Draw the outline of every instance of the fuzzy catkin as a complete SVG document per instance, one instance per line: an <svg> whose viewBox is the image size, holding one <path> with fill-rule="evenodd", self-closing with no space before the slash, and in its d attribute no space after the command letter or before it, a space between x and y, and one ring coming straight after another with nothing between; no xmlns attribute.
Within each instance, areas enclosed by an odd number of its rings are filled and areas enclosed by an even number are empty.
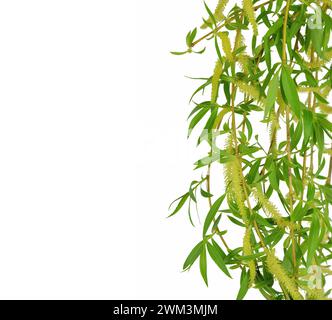
<svg viewBox="0 0 332 320"><path fill-rule="evenodd" d="M280 284L286 288L290 295L294 300L303 300L302 296L299 292L297 288L296 282L291 278L289 277L277 258L276 257L273 252L267 252L266 264L268 269L275 277L279 282Z"/></svg>
<svg viewBox="0 0 332 320"><path fill-rule="evenodd" d="M264 210L269 216L273 218L273 219L280 228L290 228L290 229L294 227L293 224L285 220L277 208L261 191L256 188L253 188L252 191L253 194L256 199L261 205Z"/></svg>
<svg viewBox="0 0 332 320"><path fill-rule="evenodd" d="M326 87L325 85L325 87L321 89L320 95L324 97L325 98L327 98L331 91L331 87L327 85Z"/></svg>
<svg viewBox="0 0 332 320"><path fill-rule="evenodd" d="M248 68L250 57L247 55L245 50L243 50L242 53L237 55L236 60L239 65L241 68L244 74L248 74L249 72L249 68ZM245 48L246 46L244 42L244 38L241 32L242 31L238 31L235 38L234 45L233 54L235 54L237 50L241 48Z"/></svg>
<svg viewBox="0 0 332 320"><path fill-rule="evenodd" d="M277 103L279 106L279 110L280 114L284 114L284 113L286 109L286 105L282 97L281 91L279 87L279 90L278 90L276 99Z"/></svg>
<svg viewBox="0 0 332 320"><path fill-rule="evenodd" d="M224 169L224 171L225 185L230 187L229 190L231 191L232 175L232 166L229 164L231 163L226 162ZM229 134L226 140L225 150L231 155L233 155L234 151L233 141L232 136L233 135ZM232 199L233 197L233 196L232 192L230 192L228 194Z"/></svg>
<svg viewBox="0 0 332 320"><path fill-rule="evenodd" d="M307 294L307 300L329 300L326 296L323 290L321 289L308 289L306 290Z"/></svg>
<svg viewBox="0 0 332 320"><path fill-rule="evenodd" d="M243 252L244 256L249 256L253 255L253 253L250 239L251 237L251 229L249 228L247 228L244 236L243 243ZM253 286L255 282L256 274L256 266L254 261L252 260L251 260L247 262L248 268L249 266L250 282L250 286Z"/></svg>
<svg viewBox="0 0 332 320"><path fill-rule="evenodd" d="M324 53L324 58L327 60L331 60L332 58L332 50L329 50Z"/></svg>
<svg viewBox="0 0 332 320"><path fill-rule="evenodd" d="M220 126L224 117L227 113L231 111L231 109L229 108L224 108L219 112L218 116L217 116L213 126L213 129L219 129Z"/></svg>
<svg viewBox="0 0 332 320"><path fill-rule="evenodd" d="M242 169L241 164L238 158L235 155L232 159L225 164L225 182L228 187L228 196L235 200L239 210L239 212L243 219L246 224L248 223L248 219L247 212L244 202L245 200L242 182ZM227 146L226 148L230 154L233 154L234 148L232 135L229 135L227 142Z"/></svg>
<svg viewBox="0 0 332 320"><path fill-rule="evenodd" d="M312 62L306 61L304 61L304 63L307 67L311 69L315 69L323 67L326 63L324 60L317 59L317 60ZM327 53L325 57L328 60L332 59L331 58L329 53Z"/></svg>
<svg viewBox="0 0 332 320"><path fill-rule="evenodd" d="M230 166L232 167L231 172L232 170L232 190L241 215L246 224L248 220L246 208L244 204L245 198L244 200L243 188L241 178L241 171L242 169L239 161L236 157L234 160L230 162Z"/></svg>
<svg viewBox="0 0 332 320"><path fill-rule="evenodd" d="M245 46L244 39L244 38L241 31L240 30L236 32L236 35L234 43L234 51L235 51L240 48Z"/></svg>
<svg viewBox="0 0 332 320"><path fill-rule="evenodd" d="M249 56L245 54L242 54L238 56L237 61L240 66L243 73L247 75L249 72L249 64L250 58Z"/></svg>
<svg viewBox="0 0 332 320"><path fill-rule="evenodd" d="M298 90L298 91L302 93L305 92L314 92L320 94L320 88L316 87L300 87L299 85Z"/></svg>
<svg viewBox="0 0 332 320"><path fill-rule="evenodd" d="M215 103L217 100L218 95L219 83L220 77L223 71L222 64L220 60L219 59L216 63L213 74L211 82L212 87L211 98L211 102Z"/></svg>
<svg viewBox="0 0 332 320"><path fill-rule="evenodd" d="M260 100L260 93L258 89L252 85L250 85L242 81L236 81L235 83L238 88L244 93L248 95L252 98L258 101Z"/></svg>
<svg viewBox="0 0 332 320"><path fill-rule="evenodd" d="M258 29L256 20L255 13L252 0L243 0L243 9L249 21L249 22L252 26L254 34L257 35L258 33Z"/></svg>
<svg viewBox="0 0 332 320"><path fill-rule="evenodd" d="M225 185L227 188L227 197L231 200L235 199L234 198L234 195L232 186L233 180L232 182L233 170L232 161L228 161L230 162L226 162L224 166L224 175ZM229 135L226 141L226 150L229 154L233 154L233 142L232 137L233 136Z"/></svg>
<svg viewBox="0 0 332 320"><path fill-rule="evenodd" d="M332 114L332 107L322 103L319 103L318 105L320 110L325 113L328 114Z"/></svg>
<svg viewBox="0 0 332 320"><path fill-rule="evenodd" d="M229 1L230 0L219 0L213 15L216 21L217 23L225 18L224 13L225 8ZM208 25L205 22L201 27L202 29L206 29ZM212 23L211 19L210 17L207 21L208 23Z"/></svg>
<svg viewBox="0 0 332 320"><path fill-rule="evenodd" d="M224 51L226 58L229 62L233 62L234 61L234 57L233 56L231 44L228 34L228 32L219 32L218 35L221 40L222 44L223 51Z"/></svg>

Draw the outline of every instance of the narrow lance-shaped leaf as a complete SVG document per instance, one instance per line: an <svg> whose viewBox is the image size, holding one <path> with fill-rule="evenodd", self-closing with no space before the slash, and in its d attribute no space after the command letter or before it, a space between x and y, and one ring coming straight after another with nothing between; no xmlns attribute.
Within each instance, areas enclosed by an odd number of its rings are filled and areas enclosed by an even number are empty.
<svg viewBox="0 0 332 320"><path fill-rule="evenodd" d="M200 255L203 249L203 245L204 245L203 241L201 241L194 247L186 259L183 266L183 270L186 270L190 268L195 262Z"/></svg>
<svg viewBox="0 0 332 320"><path fill-rule="evenodd" d="M223 258L217 248L209 243L207 243L207 248L210 256L216 264L227 276L231 278L231 276L227 268Z"/></svg>
<svg viewBox="0 0 332 320"><path fill-rule="evenodd" d="M274 76L270 83L267 95L265 108L264 113L264 117L266 118L269 114L272 108L276 101L277 94L279 85L279 73L277 72Z"/></svg>
<svg viewBox="0 0 332 320"><path fill-rule="evenodd" d="M187 193L181 197L174 201L181 200L178 203L178 204L175 209L168 217L172 217L173 216L180 211L184 204L185 204L189 197L189 192Z"/></svg>
<svg viewBox="0 0 332 320"><path fill-rule="evenodd" d="M203 279L206 285L208 286L207 268L207 264L206 249L205 245L204 243L200 256L200 272Z"/></svg>
<svg viewBox="0 0 332 320"><path fill-rule="evenodd" d="M316 211L313 212L312 218L308 240L308 248L307 261L307 265L310 266L314 257L316 251L319 244L319 237L320 225L318 216Z"/></svg>
<svg viewBox="0 0 332 320"><path fill-rule="evenodd" d="M226 194L223 195L217 199L211 207L206 217L203 229L203 236L205 236L207 232L207 231L211 224L214 218L220 207L226 196Z"/></svg>
<svg viewBox="0 0 332 320"><path fill-rule="evenodd" d="M283 90L286 97L287 101L297 118L300 118L301 114L302 107L297 90L296 84L295 83L291 76L289 68L283 65L282 70L281 81Z"/></svg>
<svg viewBox="0 0 332 320"><path fill-rule="evenodd" d="M237 296L237 300L243 300L243 299L247 293L249 289L249 273L244 269L243 269L241 274L240 283L240 289Z"/></svg>
<svg viewBox="0 0 332 320"><path fill-rule="evenodd" d="M304 133L304 138L303 145L305 146L308 144L309 140L312 136L313 132L313 116L311 111L309 110L304 109L303 111L303 115Z"/></svg>

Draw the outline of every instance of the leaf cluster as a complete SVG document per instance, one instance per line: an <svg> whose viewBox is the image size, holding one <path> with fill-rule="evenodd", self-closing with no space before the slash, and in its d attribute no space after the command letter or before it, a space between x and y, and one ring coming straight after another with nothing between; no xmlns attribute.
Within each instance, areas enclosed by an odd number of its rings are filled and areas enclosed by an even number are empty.
<svg viewBox="0 0 332 320"><path fill-rule="evenodd" d="M332 151L331 138L332 124L328 118L332 110L329 101L332 84L332 48L330 42L332 23L331 13L332 1L292 0L243 0L241 5L225 0L220 0L215 11L204 2L205 12L201 29L195 28L187 34L186 41L187 50L173 54L201 53L204 57L205 47L211 45L215 51L216 57L209 76L199 78L200 83L190 100L194 105L189 115L189 136L198 134L197 146L208 143L210 151L195 163L195 171L200 171L201 179L192 182L188 191L173 203L170 210L172 217L187 205L189 218L193 226L192 207L197 208L203 202L207 203L201 241L192 249L183 266L183 270L189 270L198 260L201 275L208 285L208 264L210 260L228 277L232 277L235 269L240 271L240 288L237 299L243 299L250 288L258 289L267 300L328 299L330 291L326 286L326 279L331 274L330 265L332 258L331 220L329 210L332 200ZM218 165L224 168L224 190L212 190L211 180L221 178L211 173ZM237 247L227 241L228 232L235 232L243 238L243 246ZM312 284L312 270L319 270L319 275ZM223 147L217 147L217 139L223 140Z"/></svg>

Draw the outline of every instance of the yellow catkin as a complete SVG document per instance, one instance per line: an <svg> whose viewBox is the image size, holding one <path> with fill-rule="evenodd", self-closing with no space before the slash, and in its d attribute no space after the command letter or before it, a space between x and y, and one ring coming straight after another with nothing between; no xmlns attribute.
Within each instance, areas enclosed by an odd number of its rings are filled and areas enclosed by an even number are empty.
<svg viewBox="0 0 332 320"><path fill-rule="evenodd" d="M249 72L249 64L250 58L246 53L244 49L241 53L236 55L236 60L240 67L243 72L243 73L248 74ZM235 39L233 52L235 53L239 48L247 47L246 46L244 42L244 38L241 32L242 31L240 31L236 33L236 37Z"/></svg>
<svg viewBox="0 0 332 320"><path fill-rule="evenodd" d="M279 105L279 112L280 114L284 114L286 107L286 105L282 97L281 91L279 87L279 89L277 95L277 96L276 100L278 105Z"/></svg>
<svg viewBox="0 0 332 320"><path fill-rule="evenodd" d="M332 114L332 107L322 103L319 103L318 105L320 109L323 113L330 114Z"/></svg>
<svg viewBox="0 0 332 320"><path fill-rule="evenodd" d="M241 69L245 75L249 73L249 67L250 57L248 55L244 54L240 54L237 58L238 64L240 65Z"/></svg>
<svg viewBox="0 0 332 320"><path fill-rule="evenodd" d="M321 94L324 98L328 98L327 97L330 93L331 92L331 88L330 86L326 86L322 89L321 88L320 96Z"/></svg>
<svg viewBox="0 0 332 320"><path fill-rule="evenodd" d="M241 167L240 161L236 158L232 161L231 161L233 169L231 170L233 171L232 178L232 183L233 191L235 198L237 204L239 208L239 211L244 221L247 223L248 219L247 216L247 212L244 204L245 198L244 198L242 182L241 175L242 168Z"/></svg>
<svg viewBox="0 0 332 320"><path fill-rule="evenodd" d="M252 98L258 101L260 100L260 93L258 89L252 85L250 85L242 81L237 81L235 82L236 86L240 89L240 91L248 95Z"/></svg>
<svg viewBox="0 0 332 320"><path fill-rule="evenodd" d="M221 40L222 44L223 51L224 51L226 58L229 62L233 62L234 60L233 54L232 52L231 43L228 34L228 32L219 32L218 35Z"/></svg>
<svg viewBox="0 0 332 320"><path fill-rule="evenodd" d="M220 126L222 122L224 117L227 113L231 111L232 110L228 107L229 108L224 108L221 110L216 118L215 123L214 121L213 129L218 129Z"/></svg>
<svg viewBox="0 0 332 320"><path fill-rule="evenodd" d="M291 297L295 300L303 300L303 298L299 291L298 291L296 283L294 279L290 278L276 257L273 252L267 252L267 256L266 263L268 269L275 277L279 282L289 293Z"/></svg>
<svg viewBox="0 0 332 320"><path fill-rule="evenodd" d="M216 21L217 23L225 18L224 13L225 8L229 1L230 0L219 0L213 15ZM203 29L207 28L208 25L205 23L200 27ZM208 23L212 23L211 19L210 17L207 21Z"/></svg>
<svg viewBox="0 0 332 320"><path fill-rule="evenodd" d="M326 63L325 61L318 59L316 59L316 60L312 62L304 61L305 66L311 69L315 69L323 67ZM332 59L330 57L329 59L327 55L326 58L328 60Z"/></svg>
<svg viewBox="0 0 332 320"><path fill-rule="evenodd" d="M323 290L321 289L306 289L307 295L307 300L329 300L326 296Z"/></svg>
<svg viewBox="0 0 332 320"><path fill-rule="evenodd" d="M211 102L215 103L217 101L219 85L220 76L221 76L223 70L221 61L219 59L216 63L213 74L211 82L212 87L211 98Z"/></svg>
<svg viewBox="0 0 332 320"><path fill-rule="evenodd" d="M244 256L249 256L253 255L252 247L250 237L251 239L251 229L249 228L247 228L244 236L243 243L243 252ZM249 266L250 282L250 286L254 285L256 276L256 266L254 261L252 260L251 260L247 262L248 268Z"/></svg>
<svg viewBox="0 0 332 320"><path fill-rule="evenodd" d="M324 58L327 60L331 60L332 58L332 50L328 50L330 51L326 51L324 54Z"/></svg>
<svg viewBox="0 0 332 320"><path fill-rule="evenodd" d="M243 0L243 9L249 21L249 22L252 26L254 34L257 35L258 33L258 29L256 21L255 13L252 0Z"/></svg>
<svg viewBox="0 0 332 320"><path fill-rule="evenodd" d="M240 48L245 46L244 38L241 32L241 30L238 30L236 33L236 35L234 43L234 51L235 51Z"/></svg>
<svg viewBox="0 0 332 320"><path fill-rule="evenodd" d="M316 87L298 87L298 91L302 93L304 93L311 92L320 93L320 88Z"/></svg>
<svg viewBox="0 0 332 320"><path fill-rule="evenodd" d="M290 222L284 219L278 209L261 191L256 188L252 188L252 192L257 201L259 202L266 213L268 215L273 219L280 228L294 228L294 225Z"/></svg>
<svg viewBox="0 0 332 320"><path fill-rule="evenodd" d="M228 188L228 196L232 199L234 199L238 207L240 215L241 215L245 223L249 222L248 221L247 212L245 205L245 200L242 182L242 169L241 164L239 160L236 156L225 164L225 183ZM230 154L234 154L234 147L232 135L228 136L226 149Z"/></svg>
<svg viewBox="0 0 332 320"><path fill-rule="evenodd" d="M231 189L232 179L232 171L233 167L232 167L230 162L226 162L225 167L224 165L224 170L225 186L229 188L229 192L227 193L228 197L233 198L232 187ZM232 155L234 154L234 149L232 136L231 134L227 136L225 148L228 153Z"/></svg>

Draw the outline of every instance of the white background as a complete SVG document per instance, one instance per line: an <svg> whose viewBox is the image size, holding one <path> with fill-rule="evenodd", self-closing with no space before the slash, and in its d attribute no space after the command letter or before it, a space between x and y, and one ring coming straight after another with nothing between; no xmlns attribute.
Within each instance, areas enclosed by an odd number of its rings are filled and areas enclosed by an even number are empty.
<svg viewBox="0 0 332 320"><path fill-rule="evenodd" d="M133 173L134 154L129 152L132 141L128 130L132 128L128 119L134 112L133 81L134 35L129 29L134 29L134 10L132 4L105 0L14 0L0 2L0 255L0 298L58 299L105 298L129 297L135 294L134 278L135 260L135 228Z"/></svg>
<svg viewBox="0 0 332 320"><path fill-rule="evenodd" d="M190 109L188 99L196 84L183 76L206 76L211 73L215 59L210 51L206 57L194 56L175 57L169 54L170 50L184 49L184 38L189 29L199 24L204 7L201 1L179 0L158 1L152 0L132 1L90 0L0 0L0 299L7 299L211 299L234 299L238 289L238 279L229 280L211 264L209 268L210 288L206 288L196 267L189 273L182 273L181 269L184 259L196 242L200 241L201 227L191 228L185 212L172 219L166 219L169 202L186 191L191 180L198 177L192 171L196 155L193 142L189 143L186 138L186 118ZM247 298L260 297L253 290Z"/></svg>

